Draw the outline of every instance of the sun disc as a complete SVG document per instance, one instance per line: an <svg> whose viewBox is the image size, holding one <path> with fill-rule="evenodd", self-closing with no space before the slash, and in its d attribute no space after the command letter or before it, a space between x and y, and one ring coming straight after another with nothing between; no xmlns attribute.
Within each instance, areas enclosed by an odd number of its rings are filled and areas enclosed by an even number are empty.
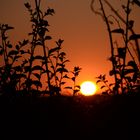
<svg viewBox="0 0 140 140"><path fill-rule="evenodd" d="M90 81L86 81L81 84L81 89L80 90L83 95L87 96L95 94L95 93L97 89L95 83L94 83Z"/></svg>

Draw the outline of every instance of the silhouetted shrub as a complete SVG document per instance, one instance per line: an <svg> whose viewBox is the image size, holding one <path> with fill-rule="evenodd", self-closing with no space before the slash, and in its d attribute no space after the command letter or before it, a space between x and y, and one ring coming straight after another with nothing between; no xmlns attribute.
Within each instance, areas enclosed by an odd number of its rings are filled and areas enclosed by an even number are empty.
<svg viewBox="0 0 140 140"><path fill-rule="evenodd" d="M45 94L56 95L62 95L62 90L65 86L66 83L69 78L68 74L71 73L67 68L66 65L69 61L66 57L66 53L62 50L62 46L63 40L61 39L55 42L55 47L48 46L48 42L52 40L52 38L49 34L49 28L48 30L49 24L47 18L48 16L52 16L55 12L54 9L48 8L44 13L41 9L41 1L35 0L35 6L34 10L28 2L24 4L28 11L30 15L30 21L32 25L32 31L28 34L30 39L24 39L23 41L19 41L14 47L10 42L7 33L7 32L14 28L6 24L0 24L0 28L1 34L0 36L2 41L0 45L0 56L3 62L0 67L0 92L6 94L16 93L17 91L21 91L24 93L31 95ZM41 92L43 83L46 86L45 91ZM36 51L39 47L40 51L42 48L42 52ZM46 77L45 81L40 80L44 78L42 77ZM74 88L74 93L78 92ZM75 77L79 76L77 74L76 73Z"/></svg>
<svg viewBox="0 0 140 140"><path fill-rule="evenodd" d="M109 75L114 77L114 83L108 84L108 79L107 81L105 75L100 75L97 79L97 83L103 83L103 86L101 86L101 89L105 89L105 92L109 94L115 94L135 92L139 92L140 86L140 66L139 68L140 62L140 49L138 40L140 39L140 34L135 33L134 28L134 23L137 22L130 18L130 16L134 7L133 5L136 4L139 6L139 1L137 0L127 0L125 5L122 4L121 10L123 10L125 16L124 16L119 13L120 11L116 10L115 7L113 7L111 3L106 0L99 0L98 3L100 7L97 11L94 5L95 0L92 0L91 4L91 8L94 13L100 15L103 19L107 27L110 43L111 56L110 56L109 60L112 64L112 68L109 72ZM107 10L111 10L109 14L107 14ZM116 38L115 34L119 36L116 37L120 37L120 39Z"/></svg>

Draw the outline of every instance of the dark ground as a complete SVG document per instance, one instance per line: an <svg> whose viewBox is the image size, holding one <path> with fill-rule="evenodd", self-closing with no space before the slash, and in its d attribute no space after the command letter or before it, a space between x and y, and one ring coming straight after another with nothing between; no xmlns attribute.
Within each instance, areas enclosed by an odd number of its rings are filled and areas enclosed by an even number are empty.
<svg viewBox="0 0 140 140"><path fill-rule="evenodd" d="M111 139L114 140L125 140L129 139L134 140L139 140L140 138L140 95L110 96L104 96L99 95L97 96L85 97L81 96L75 97L68 97L64 96L60 97L47 97L31 98L27 97L8 99L0 96L0 129L1 127L0 136L0 140L6 139L10 136L10 139L18 138L19 140L25 138L23 139L54 140L82 140L80 139L89 140Z"/></svg>

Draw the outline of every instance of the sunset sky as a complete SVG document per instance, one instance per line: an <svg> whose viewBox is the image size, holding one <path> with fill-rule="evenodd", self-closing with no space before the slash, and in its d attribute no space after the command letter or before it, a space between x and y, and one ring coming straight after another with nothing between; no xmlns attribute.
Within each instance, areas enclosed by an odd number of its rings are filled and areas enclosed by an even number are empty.
<svg viewBox="0 0 140 140"><path fill-rule="evenodd" d="M82 68L79 78L79 83L84 82L82 81L88 80L95 81L95 77L101 74L108 74L109 69L110 71L111 63L107 60L110 55L110 50L108 36L107 32L106 27L101 18L93 13L90 8L90 4L91 0L42 0L42 8L44 9L49 7L55 9L55 15L49 18L50 29L50 33L53 38L52 42L55 42L58 38L64 39L63 49L67 54L68 59L70 60L69 67L72 68L75 66L78 66ZM0 23L7 23L10 25L15 27L15 30L11 31L11 39L14 43L25 38L28 38L27 34L31 31L31 23L29 22L30 18L29 14L27 10L24 5L25 2L31 2L31 0L0 0ZM135 24L137 29L137 33L140 33L140 28L137 27L140 25L140 9L136 6L136 12L131 16L138 20ZM118 0L115 3L114 0L108 0L112 2L117 9Z"/></svg>

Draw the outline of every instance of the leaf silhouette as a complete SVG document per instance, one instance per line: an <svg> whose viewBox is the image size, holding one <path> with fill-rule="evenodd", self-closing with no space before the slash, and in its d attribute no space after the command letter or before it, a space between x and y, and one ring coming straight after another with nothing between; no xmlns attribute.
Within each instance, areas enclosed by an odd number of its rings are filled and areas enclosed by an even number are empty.
<svg viewBox="0 0 140 140"><path fill-rule="evenodd" d="M133 0L134 3L140 7L140 1L136 0Z"/></svg>
<svg viewBox="0 0 140 140"><path fill-rule="evenodd" d="M59 84L63 85L67 82L62 82Z"/></svg>
<svg viewBox="0 0 140 140"><path fill-rule="evenodd" d="M63 72L68 72L68 70L64 68L59 68L55 71L62 73Z"/></svg>
<svg viewBox="0 0 140 140"><path fill-rule="evenodd" d="M115 84L110 83L112 84L109 84L109 87L113 86Z"/></svg>
<svg viewBox="0 0 140 140"><path fill-rule="evenodd" d="M58 42L60 46L62 44L64 40L60 39L59 38Z"/></svg>
<svg viewBox="0 0 140 140"><path fill-rule="evenodd" d="M62 77L64 78L68 78L69 79L68 75L66 74Z"/></svg>
<svg viewBox="0 0 140 140"><path fill-rule="evenodd" d="M26 44L30 41L24 39L21 43L19 40L19 45L22 46L28 45Z"/></svg>
<svg viewBox="0 0 140 140"><path fill-rule="evenodd" d="M42 83L41 82L36 80L32 80L32 84L34 84L36 86L42 87Z"/></svg>
<svg viewBox="0 0 140 140"><path fill-rule="evenodd" d="M10 44L6 45L9 47L7 48L12 48L12 45Z"/></svg>
<svg viewBox="0 0 140 140"><path fill-rule="evenodd" d="M44 70L41 66L37 65L38 66L35 66L31 69L32 71L37 70L43 70L44 72Z"/></svg>
<svg viewBox="0 0 140 140"><path fill-rule="evenodd" d="M62 44L64 40L58 39L60 40L56 41L56 43L58 46L62 46L60 45Z"/></svg>
<svg viewBox="0 0 140 140"><path fill-rule="evenodd" d="M121 28L117 29L115 29L110 32L114 33L119 33L124 34L124 30Z"/></svg>
<svg viewBox="0 0 140 140"><path fill-rule="evenodd" d="M3 24L2 27L3 25L3 29L8 30L14 29L14 27L12 27L7 24Z"/></svg>
<svg viewBox="0 0 140 140"><path fill-rule="evenodd" d="M100 82L101 82L101 80L97 80L96 83L96 84Z"/></svg>
<svg viewBox="0 0 140 140"><path fill-rule="evenodd" d="M11 50L8 54L8 56L13 55L17 55L18 53L18 51L16 50Z"/></svg>
<svg viewBox="0 0 140 140"><path fill-rule="evenodd" d="M27 9L31 9L29 8L31 7L29 3L28 2L24 4Z"/></svg>
<svg viewBox="0 0 140 140"><path fill-rule="evenodd" d="M129 40L133 40L140 39L140 34L132 34L129 38Z"/></svg>
<svg viewBox="0 0 140 140"><path fill-rule="evenodd" d="M39 59L44 60L44 57L43 57L39 55L36 56L32 58L35 59Z"/></svg>
<svg viewBox="0 0 140 140"><path fill-rule="evenodd" d="M51 49L50 49L48 53L49 55L56 51L60 49L60 47L56 47Z"/></svg>
<svg viewBox="0 0 140 140"><path fill-rule="evenodd" d="M23 46L27 45L29 41L24 39L22 43L22 47Z"/></svg>
<svg viewBox="0 0 140 140"><path fill-rule="evenodd" d="M64 88L66 89L72 89L72 87L68 86L66 87Z"/></svg>
<svg viewBox="0 0 140 140"><path fill-rule="evenodd" d="M23 56L15 56L14 59L15 60Z"/></svg>
<svg viewBox="0 0 140 140"><path fill-rule="evenodd" d="M78 85L74 86L79 89L82 88Z"/></svg>
<svg viewBox="0 0 140 140"><path fill-rule="evenodd" d="M129 61L128 64L128 66L134 67L132 68L136 71L138 71L138 69L137 64L133 61Z"/></svg>
<svg viewBox="0 0 140 140"><path fill-rule="evenodd" d="M54 9L48 8L47 11L46 13L45 11L45 15L53 15L55 13Z"/></svg>
<svg viewBox="0 0 140 140"><path fill-rule="evenodd" d="M110 76L114 75L114 70L110 70L109 73Z"/></svg>
<svg viewBox="0 0 140 140"><path fill-rule="evenodd" d="M125 69L124 71L124 75L126 75L134 72L134 69Z"/></svg>
<svg viewBox="0 0 140 140"><path fill-rule="evenodd" d="M63 64L67 62L71 62L69 60L65 60L64 62L63 60Z"/></svg>
<svg viewBox="0 0 140 140"><path fill-rule="evenodd" d="M104 80L106 79L106 75L104 74L102 77L103 81Z"/></svg>
<svg viewBox="0 0 140 140"><path fill-rule="evenodd" d="M105 86L101 86L101 89L105 88Z"/></svg>
<svg viewBox="0 0 140 140"><path fill-rule="evenodd" d="M27 53L23 50L20 50L21 55L22 54Z"/></svg>
<svg viewBox="0 0 140 140"><path fill-rule="evenodd" d="M59 56L65 56L67 54L64 52L60 52Z"/></svg>
<svg viewBox="0 0 140 140"><path fill-rule="evenodd" d="M38 45L42 45L42 42L40 41L38 41L34 44Z"/></svg>
<svg viewBox="0 0 140 140"><path fill-rule="evenodd" d="M19 45L16 45L16 49L19 50L20 49Z"/></svg>
<svg viewBox="0 0 140 140"><path fill-rule="evenodd" d="M53 38L50 36L45 36L45 40L51 40Z"/></svg>
<svg viewBox="0 0 140 140"><path fill-rule="evenodd" d="M36 73L33 73L33 75L37 77L39 80L40 78L40 74Z"/></svg>
<svg viewBox="0 0 140 140"><path fill-rule="evenodd" d="M75 77L70 78L73 80L71 81L75 81Z"/></svg>
<svg viewBox="0 0 140 140"><path fill-rule="evenodd" d="M78 90L74 90L74 94L75 94L80 91Z"/></svg>

